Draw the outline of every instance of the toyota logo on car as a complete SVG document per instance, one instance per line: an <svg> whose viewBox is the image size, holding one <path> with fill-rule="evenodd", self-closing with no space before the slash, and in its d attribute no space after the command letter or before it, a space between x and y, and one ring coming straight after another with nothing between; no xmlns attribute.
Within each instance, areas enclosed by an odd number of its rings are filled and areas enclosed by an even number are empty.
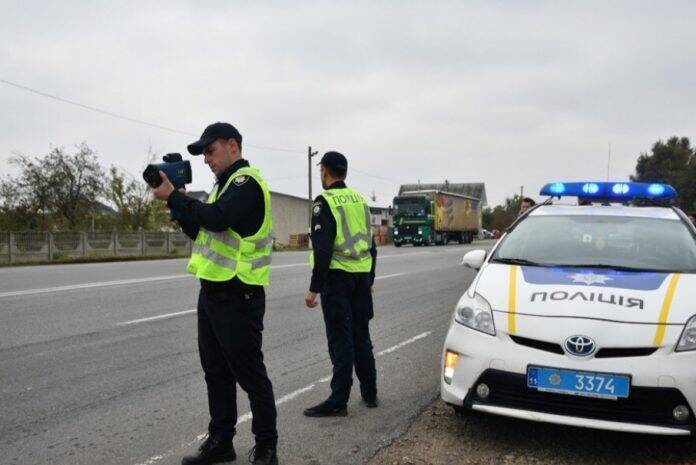
<svg viewBox="0 0 696 465"><path fill-rule="evenodd" d="M565 342L565 346L566 352L571 355L578 356L588 356L595 352L596 346L595 342L590 338L586 336L580 335L576 335L567 338Z"/></svg>

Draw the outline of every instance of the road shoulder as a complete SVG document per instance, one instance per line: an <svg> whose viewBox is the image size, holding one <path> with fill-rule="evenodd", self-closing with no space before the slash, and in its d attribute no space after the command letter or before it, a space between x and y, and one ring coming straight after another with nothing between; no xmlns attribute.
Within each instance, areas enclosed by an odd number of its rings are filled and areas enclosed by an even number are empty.
<svg viewBox="0 0 696 465"><path fill-rule="evenodd" d="M696 465L696 439L687 437L649 436L560 426L514 419L468 411L458 417L451 408L438 399L412 421L403 434L381 449L368 461L368 465L436 465L471 464L520 465L524 464L545 465L612 465L616 464L677 465Z"/></svg>

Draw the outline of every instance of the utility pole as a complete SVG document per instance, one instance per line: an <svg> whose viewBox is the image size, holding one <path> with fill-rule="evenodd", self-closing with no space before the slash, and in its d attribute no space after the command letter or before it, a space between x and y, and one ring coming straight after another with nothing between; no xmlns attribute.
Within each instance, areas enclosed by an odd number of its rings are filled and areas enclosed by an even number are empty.
<svg viewBox="0 0 696 465"><path fill-rule="evenodd" d="M524 186L520 186L520 203L524 197Z"/></svg>
<svg viewBox="0 0 696 465"><path fill-rule="evenodd" d="M318 151L312 152L312 148L310 145L308 148L308 205L309 203L308 212L308 230L311 234L311 222L313 201L312 186L312 158L318 154Z"/></svg>

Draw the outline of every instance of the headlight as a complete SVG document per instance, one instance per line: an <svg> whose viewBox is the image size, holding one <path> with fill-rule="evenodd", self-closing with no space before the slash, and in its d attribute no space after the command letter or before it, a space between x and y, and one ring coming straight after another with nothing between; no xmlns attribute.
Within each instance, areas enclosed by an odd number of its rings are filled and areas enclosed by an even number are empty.
<svg viewBox="0 0 696 465"><path fill-rule="evenodd" d="M394 231L394 235L398 235L399 234L398 230L395 229Z"/></svg>
<svg viewBox="0 0 696 465"><path fill-rule="evenodd" d="M483 297L476 293L472 299L465 293L460 299L455 309L455 321L465 326L492 335L496 335L492 312L490 305Z"/></svg>
<svg viewBox="0 0 696 465"><path fill-rule="evenodd" d="M683 330L679 341L675 350L678 351L685 351L696 350L696 315L693 315L687 322Z"/></svg>
<svg viewBox="0 0 696 465"><path fill-rule="evenodd" d="M422 234L422 229L420 226L418 229L418 233L419 235Z"/></svg>

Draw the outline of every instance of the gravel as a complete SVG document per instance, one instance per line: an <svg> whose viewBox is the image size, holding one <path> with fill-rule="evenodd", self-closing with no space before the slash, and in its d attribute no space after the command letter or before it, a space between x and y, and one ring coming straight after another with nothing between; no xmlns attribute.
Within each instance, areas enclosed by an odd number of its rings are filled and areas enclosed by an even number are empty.
<svg viewBox="0 0 696 465"><path fill-rule="evenodd" d="M569 427L519 420L467 411L459 417L449 406L438 400L417 417L403 435L381 450L369 461L369 465L479 464L484 465L565 465L645 464L658 465L696 464L696 438L686 437L653 436L611 432Z"/></svg>

